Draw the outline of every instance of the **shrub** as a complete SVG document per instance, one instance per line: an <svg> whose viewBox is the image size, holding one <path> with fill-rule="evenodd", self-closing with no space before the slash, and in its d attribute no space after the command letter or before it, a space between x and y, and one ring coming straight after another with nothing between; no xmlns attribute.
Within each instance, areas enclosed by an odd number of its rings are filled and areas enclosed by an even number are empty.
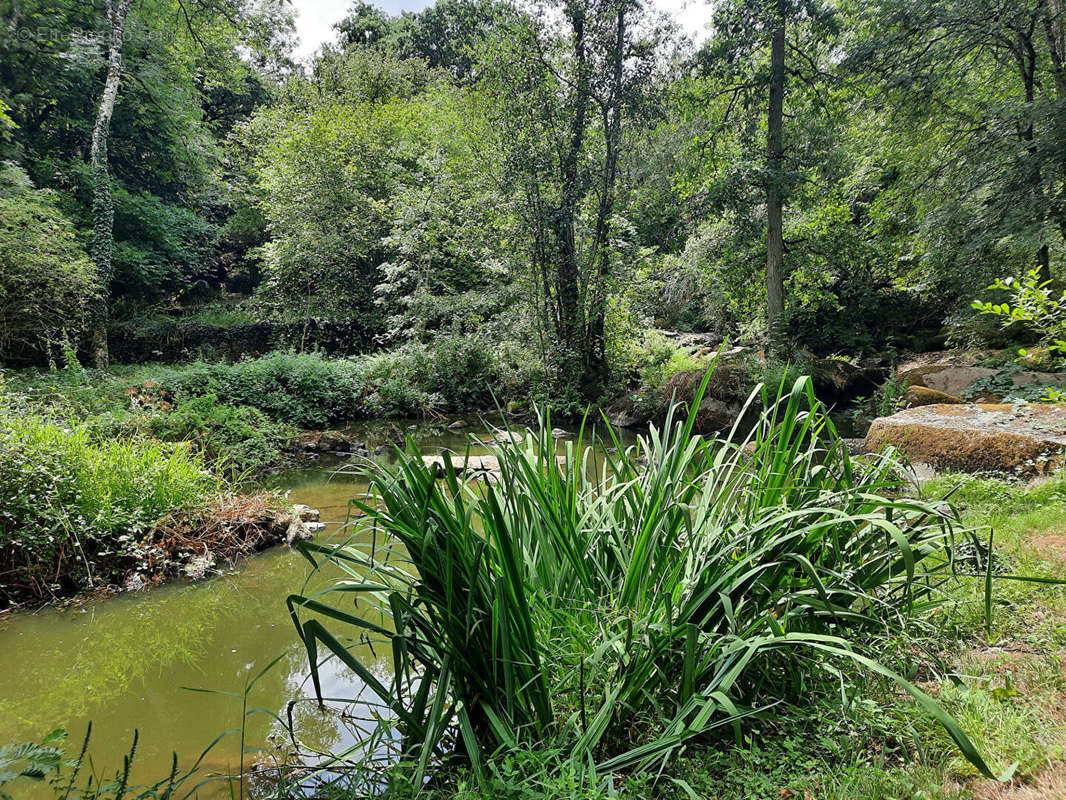
<svg viewBox="0 0 1066 800"><path fill-rule="evenodd" d="M1039 270L1034 268L1021 282L1010 277L995 282L988 289L1010 292L1009 302L1001 303L975 301L972 306L981 313L992 315L999 318L1004 328L1020 323L1029 325L1039 333L1041 343L1060 359L1066 358L1066 291L1056 296L1050 287L1050 281L1043 279ZM1019 355L1025 356L1026 352L1022 350Z"/></svg>
<svg viewBox="0 0 1066 800"><path fill-rule="evenodd" d="M188 442L202 453L209 460L242 472L259 470L277 463L281 457L281 452L294 438L295 430L288 425L271 421L258 409L250 406L221 404L213 393L184 400L171 409L148 414L138 426L153 437L166 442Z"/></svg>
<svg viewBox="0 0 1066 800"><path fill-rule="evenodd" d="M515 392L529 391L527 385L503 382L499 360L487 344L476 338L442 337L431 345L410 344L393 351L349 359L328 359L316 354L278 353L229 365L199 363L160 374L159 383L178 398L214 394L223 404L253 406L274 419L305 428L322 428L363 418L419 416L436 411L492 408L494 395L505 401Z"/></svg>
<svg viewBox="0 0 1066 800"><path fill-rule="evenodd" d="M431 765L462 755L481 773L487 761L531 746L569 753L566 764L603 774L660 764L691 740L783 704L800 704L819 696L845 703L869 682L865 677L843 691L839 683L859 671L893 681L940 723L965 755L987 775L990 771L957 724L929 696L877 661L887 637L920 629L941 585L951 578L952 520L933 505L898 498L897 464L889 452L854 465L806 378L767 409L751 434L732 442L691 437L694 416L668 423L628 450L600 446L587 453L580 436L558 461L547 419L523 444L500 448L500 481L477 486L448 471L442 482L415 449L401 458L398 470L370 466L374 499L356 504L361 513L346 544L305 544L305 554L346 572L332 605L329 592L288 598L290 609L307 652L316 691L320 693L320 648L325 647L381 698L384 723L365 745L368 761L388 743L399 747L419 786ZM395 677L386 684L346 644L353 637L377 638L395 657ZM352 594L366 594L388 619L355 609Z"/></svg>
<svg viewBox="0 0 1066 800"><path fill-rule="evenodd" d="M12 414L6 405L0 407L0 497L4 498L0 513L0 598L9 602L22 595L44 596L59 590L80 590L113 582L143 551L142 537L158 519L171 510L203 502L220 484L205 469L201 460L183 447L142 440L96 440L86 427L75 422L60 423L32 414Z"/></svg>
<svg viewBox="0 0 1066 800"><path fill-rule="evenodd" d="M639 354L636 366L640 374L641 385L652 388L665 387L672 376L681 372L706 368L707 361L693 356L656 332L651 332L647 336Z"/></svg>
<svg viewBox="0 0 1066 800"><path fill-rule="evenodd" d="M224 403L255 407L274 419L307 428L323 428L332 423L361 417L361 400L366 391L361 373L345 360L328 360L313 354L276 353L261 358L239 362L232 365L197 363L161 378L161 383L180 397L213 394Z"/></svg>
<svg viewBox="0 0 1066 800"><path fill-rule="evenodd" d="M77 240L74 227L53 204L47 193L11 186L8 168L0 171L0 361L34 360L58 350L58 345L77 340L85 324L89 304L97 289L96 275L90 260Z"/></svg>

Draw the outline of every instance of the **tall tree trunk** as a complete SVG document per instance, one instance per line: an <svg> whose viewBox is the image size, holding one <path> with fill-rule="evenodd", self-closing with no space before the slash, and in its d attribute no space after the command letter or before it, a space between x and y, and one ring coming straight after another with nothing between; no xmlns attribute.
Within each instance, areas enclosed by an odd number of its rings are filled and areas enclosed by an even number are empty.
<svg viewBox="0 0 1066 800"><path fill-rule="evenodd" d="M562 351L560 361L566 382L572 385L580 383L583 376L583 364L585 329L576 230L579 204L584 190L580 180L580 163L588 127L587 113L591 95L591 88L586 49L585 24L585 6L579 2L570 2L565 9L573 30L572 51L576 69L576 79L573 91L573 116L570 123L569 141L560 163L560 195L553 222L556 264L557 334Z"/></svg>
<svg viewBox="0 0 1066 800"><path fill-rule="evenodd" d="M1051 281L1050 258L1050 251L1048 243L1044 243L1038 248L1037 255L1037 267L1039 274L1040 283L1045 283Z"/></svg>
<svg viewBox="0 0 1066 800"><path fill-rule="evenodd" d="M602 109L605 144L605 160L592 254L596 265L593 277L592 299L590 303L585 358L585 390L588 397L598 396L606 386L608 375L606 348L605 318L607 297L607 282L610 276L610 225L614 207L619 153L622 135L623 97L623 64L625 56L626 26L626 4L620 2L615 17L615 36L610 90L608 98Z"/></svg>
<svg viewBox="0 0 1066 800"><path fill-rule="evenodd" d="M1037 18L1033 16L1030 27L1017 31L1017 42L1015 46L1017 61L1025 97L1027 118L1020 127L1020 137L1026 144L1027 157L1029 161L1029 172L1028 181L1030 189L1034 194L1033 205L1038 210L1039 216L1037 223L1043 238L1046 220L1047 200L1045 196L1038 152L1035 141L1035 131L1032 111L1035 100L1035 90L1037 63L1037 55L1033 40ZM1037 247L1036 258L1040 281L1043 283L1051 280L1049 247L1045 241Z"/></svg>
<svg viewBox="0 0 1066 800"><path fill-rule="evenodd" d="M784 11L779 5L771 42L771 69L767 126L768 168L767 201L767 255L766 272L767 294L767 323L772 342L776 343L780 338L784 309L783 270L783 247L781 173L784 159L783 142L783 109L785 85L785 56L786 36Z"/></svg>
<svg viewBox="0 0 1066 800"><path fill-rule="evenodd" d="M109 26L108 63L105 85L97 108L97 113L92 135L89 160L92 185L92 199L91 208L93 223L90 252L97 269L99 292L92 315L92 354L94 365L101 370L107 368L109 360L107 333L109 313L109 289L112 273L114 212L107 152L109 129L120 86L122 67L122 54L125 26L132 0L106 0Z"/></svg>
<svg viewBox="0 0 1066 800"><path fill-rule="evenodd" d="M1066 99L1066 17L1066 4L1061 0L1049 0L1048 6L1043 9L1043 26L1056 88L1056 98ZM1060 187L1051 206L1053 217L1057 223L1064 242L1066 242L1066 168L1060 178Z"/></svg>

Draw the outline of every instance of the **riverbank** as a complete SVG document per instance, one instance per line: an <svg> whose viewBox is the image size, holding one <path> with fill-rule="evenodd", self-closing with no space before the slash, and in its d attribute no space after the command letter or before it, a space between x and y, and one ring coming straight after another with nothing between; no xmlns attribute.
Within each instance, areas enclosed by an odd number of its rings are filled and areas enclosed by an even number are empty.
<svg viewBox="0 0 1066 800"><path fill-rule="evenodd" d="M294 510L279 494L261 491L241 492L216 464L209 464L201 450L184 442L166 442L143 435L111 436L101 434L101 418L73 416L68 409L27 401L25 396L0 390L0 610L80 595L140 589L178 575L201 578L208 570L273 544L307 537L312 510Z"/></svg>
<svg viewBox="0 0 1066 800"><path fill-rule="evenodd" d="M880 641L876 650L885 662L939 701L958 722L993 769L1001 775L1017 761L1009 784L980 779L944 732L891 683L845 670L841 679L864 690L849 694L843 707L823 688L744 723L739 741L729 731L693 740L662 774L622 769L592 781L586 772L567 769L565 754L535 747L486 764L486 776L454 771L428 796L441 799L591 800L611 796L676 800L693 796L743 799L792 797L863 798L997 798L1027 791L1053 797L1065 743L1060 710L1066 701L1061 665L1066 657L1066 601L1061 587L993 578L991 602L986 608L983 575L943 584L923 625ZM181 662L189 648L230 654L238 673L257 674L276 653L259 653L246 632L249 627L283 633L288 657L262 680L249 700L267 708L282 708L289 696L261 693L302 685L298 735L335 752L350 740L330 730L345 716L312 714L304 657L280 603L275 614L270 605L306 579L303 572L265 585L260 573L283 563L307 564L280 551L257 559L231 578L188 589L199 604L233 583L246 586L237 603L248 609L248 621L219 626L229 616L218 608L180 627L167 651ZM1066 530L1066 486L1060 476L1037 487L949 474L923 486L921 498L936 505L949 491L961 512L959 573L980 565L961 532L971 528L984 543L990 526L995 529L995 574L1054 576L1062 567L1062 532ZM331 521L344 519L347 498L360 496L366 487L352 474L330 480L335 463L323 456L321 484L290 483L297 499L323 507ZM95 614L130 603L159 605L160 618L190 617L176 601L185 591L169 589L107 602ZM338 665L329 671L330 686L343 697L359 697L365 692L354 676ZM160 758L139 767L147 780L164 772L171 743L153 734L150 747ZM376 663L377 674L388 674L387 650L364 643L357 657ZM149 733L133 703L115 724L140 726L147 746ZM233 775L239 765L213 754L205 771ZM352 787L336 781L317 796L331 799L352 797ZM164 696L146 675L129 693L151 694L158 705ZM433 443L452 448L466 434L457 432ZM99 670L79 659L86 683ZM396 774L395 797L406 797L402 774ZM195 753L197 740L182 750L184 767ZM208 687L229 690L240 686L207 680ZM255 736L280 733L277 729L257 726ZM124 657L138 663L143 657L128 649ZM204 686L206 679L193 677L188 685ZM113 650L102 641L87 647ZM127 627L117 618L116 632Z"/></svg>
<svg viewBox="0 0 1066 800"><path fill-rule="evenodd" d="M736 738L730 731L696 740L663 769L622 771L594 776L568 761L566 752L533 748L484 763L481 777L470 771L453 773L439 787L417 790L393 773L393 797L438 800L604 800L610 797L638 800L788 800L883 800L901 798L952 800L1058 799L1066 796L1066 670L1066 586L1006 579L1006 575L1066 579L1066 480L1061 475L1040 485L962 475L942 475L922 487L921 498L936 503L949 494L962 515L959 531L973 531L982 543L995 530L991 591L986 600L985 575L965 576L940 586L928 624L885 638L878 647L882 659L938 701L960 726L1002 781L980 776L945 733L908 695L889 682L843 671L839 686L861 680L862 691L847 690L847 700L812 690L803 701L778 706L748 721ZM355 796L351 785L340 778L314 796L334 800ZM959 549L961 574L978 563L966 544Z"/></svg>

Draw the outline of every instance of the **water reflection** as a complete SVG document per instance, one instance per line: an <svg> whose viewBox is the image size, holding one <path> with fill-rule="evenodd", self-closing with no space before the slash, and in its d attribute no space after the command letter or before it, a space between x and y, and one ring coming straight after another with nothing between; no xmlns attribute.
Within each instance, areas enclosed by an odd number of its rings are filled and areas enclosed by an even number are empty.
<svg viewBox="0 0 1066 800"><path fill-rule="evenodd" d="M334 703L323 713L313 701L305 654L283 603L288 593L308 593L327 584L328 574L315 575L309 587L310 564L291 550L275 549L242 563L236 572L199 584L175 584L135 595L120 596L81 607L17 615L0 623L0 744L39 739L55 728L66 728L76 741L93 721L92 753L96 766L107 775L117 770L137 728L141 735L131 780L149 783L169 772L172 751L177 753L180 766L189 766L220 732L240 725L241 704L234 698L187 691L187 687L241 692L247 681L280 654L280 661L255 684L248 705L270 710L285 718L289 708L302 745L322 753L337 752L360 742L369 723L367 706ZM275 477L274 485L290 492L290 500L318 507L329 526L322 537L336 537L352 498L365 496L366 486L359 476L334 472L345 461L326 456L306 467ZM267 714L255 714L247 720L247 745L274 747L280 759L292 749L281 726ZM323 695L353 700L365 689L349 670L334 661L322 665ZM240 738L232 735L217 744L203 761L204 771L218 774L236 773L240 763ZM463 452L467 434L420 428L412 431L428 454L445 448ZM353 652L387 683L392 672L388 648L356 644ZM229 797L228 787L218 784L201 792L200 797ZM27 790L26 798L51 797L47 791Z"/></svg>

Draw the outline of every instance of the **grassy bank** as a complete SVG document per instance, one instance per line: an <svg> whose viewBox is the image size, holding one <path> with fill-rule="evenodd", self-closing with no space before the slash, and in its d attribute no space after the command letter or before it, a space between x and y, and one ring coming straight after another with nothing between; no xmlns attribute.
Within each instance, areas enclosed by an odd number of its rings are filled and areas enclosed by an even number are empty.
<svg viewBox="0 0 1066 800"><path fill-rule="evenodd" d="M117 366L107 371L86 370L73 360L63 369L12 371L0 376L0 492L8 499L0 516L0 544L5 545L0 577L5 604L26 597L40 599L112 584L138 565L169 561L146 537L161 518L172 513L205 508L206 501L238 486L253 487L261 474L290 460L301 428L320 429L366 419L398 417L448 418L443 415L492 409L515 399L522 408L547 387L508 346L490 347L476 339L442 338L431 346L412 346L360 358L332 359L315 354L276 353L235 363Z"/></svg>
<svg viewBox="0 0 1066 800"><path fill-rule="evenodd" d="M79 419L103 437L148 437L167 442L191 442L209 462L239 472L255 472L277 465L294 442L299 429L326 429L365 419L414 418L442 419L443 415L491 410L514 399L524 408L540 392L548 392L541 377L522 363L521 355L506 346L491 347L474 339L440 339L433 346L410 346L393 351L347 359L330 359L317 354L277 353L227 364L196 362L180 366L162 365L117 366L105 372L84 369L76 364L65 369L12 371L6 375L7 393L25 405Z"/></svg>
<svg viewBox="0 0 1066 800"><path fill-rule="evenodd" d="M98 439L76 420L60 421L0 406L0 495L5 499L0 514L0 597L3 605L28 597L44 598L85 590L119 581L124 573L149 557L145 537L157 520L172 510L202 505L223 486L187 448L148 441Z"/></svg>
<svg viewBox="0 0 1066 800"><path fill-rule="evenodd" d="M0 609L22 602L36 602L118 586L134 574L142 584L183 571L196 558L222 562L260 547L263 539L274 535L272 522L284 514L278 498L263 494L237 498L229 481L208 467L202 455L184 443L166 443L145 436L101 437L98 425L37 407L18 404L18 396L0 395L0 544Z"/></svg>
<svg viewBox="0 0 1066 800"><path fill-rule="evenodd" d="M915 761L907 740L919 740L985 779L1017 770L998 753L974 745L968 686L947 692L948 667L937 655L958 631L943 627L952 593L966 589L959 568L980 569L966 548L974 546L945 507L905 497L892 456L852 461L807 382L799 382L751 431L725 443L688 437L696 415L649 437L636 452L603 451L610 469L596 471L578 443L561 468L555 465L545 423L538 445L503 450L498 488L468 485L453 476L440 483L415 453L396 472L372 471L378 502L364 507L356 530L377 535L373 546L360 537L339 548L311 547L313 554L350 574L334 595L289 598L318 688L317 663L325 649L350 668L381 698L383 722L366 748L366 764L403 797L431 775L440 796L600 797L619 792L633 796L722 796L732 779L728 765L747 749L768 749L765 764L856 766L876 769ZM385 684L349 654L343 642L367 634L396 655L396 678ZM353 591L387 610L388 625L346 609ZM338 796L358 796L365 773L346 786L332 785ZM769 796L786 786L751 795L751 775L735 783L744 796ZM1025 769L1034 769L1038 756L1026 752Z"/></svg>
<svg viewBox="0 0 1066 800"><path fill-rule="evenodd" d="M501 452L502 481L489 486L436 477L413 452L397 471L373 471L379 503L367 507L354 532L376 530L373 547L358 539L337 549L311 546L309 553L349 573L334 593L289 598L313 666L329 651L367 682L382 699L382 723L358 779L329 779L315 795L333 800L363 796L368 774L388 783L387 797L541 800L609 798L987 798L1054 795L1063 784L1066 692L1066 588L1016 577L1062 578L1066 560L1066 483L1061 476L1037 488L967 476L942 476L918 491L898 480L894 459L851 459L809 388L801 384L751 432L729 443L689 438L686 429L649 436L639 451L620 453L607 442L608 478L575 448L560 469L550 459L549 422L534 445ZM398 677L388 681L350 656L345 643L365 635L396 655ZM390 624L350 609L353 592L389 612Z"/></svg>

